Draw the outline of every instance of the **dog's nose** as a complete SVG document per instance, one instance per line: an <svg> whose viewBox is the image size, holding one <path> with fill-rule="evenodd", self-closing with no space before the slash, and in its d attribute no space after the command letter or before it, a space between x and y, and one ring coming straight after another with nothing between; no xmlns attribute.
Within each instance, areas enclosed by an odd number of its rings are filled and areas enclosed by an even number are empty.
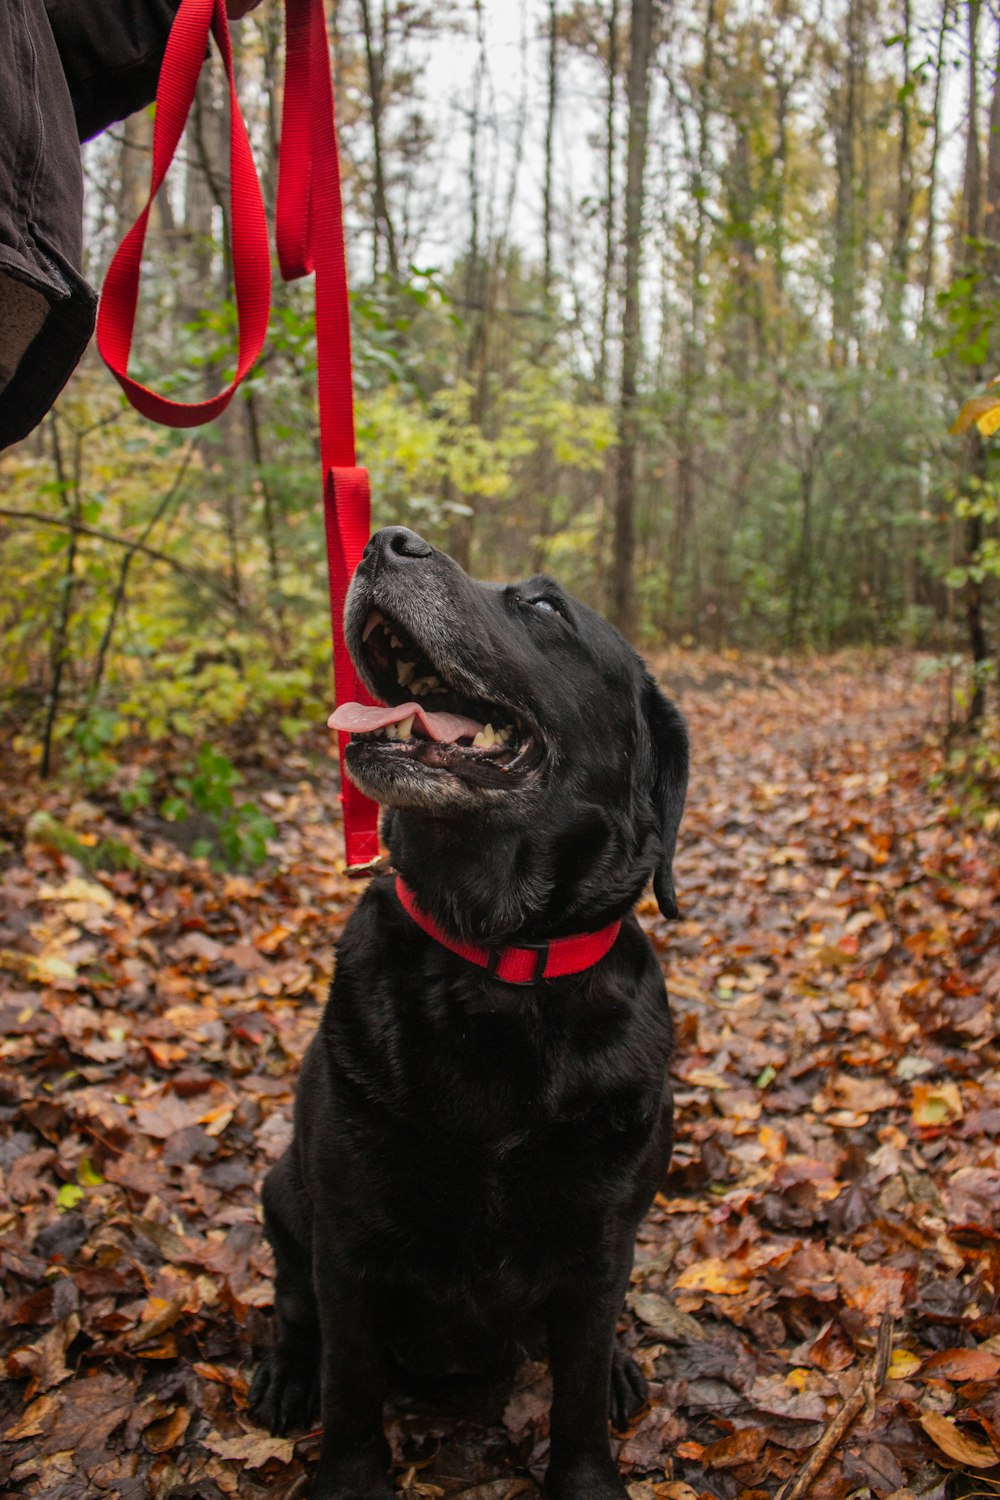
<svg viewBox="0 0 1000 1500"><path fill-rule="evenodd" d="M433 550L432 546L416 533L408 528L400 526L389 526L381 529L372 536L365 549L366 553L384 564L393 565L426 558L432 554Z"/></svg>

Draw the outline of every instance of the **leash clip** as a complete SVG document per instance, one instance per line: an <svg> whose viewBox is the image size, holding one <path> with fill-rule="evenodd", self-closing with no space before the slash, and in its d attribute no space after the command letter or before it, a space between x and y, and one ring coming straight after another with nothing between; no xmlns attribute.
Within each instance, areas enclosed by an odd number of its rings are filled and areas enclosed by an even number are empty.
<svg viewBox="0 0 1000 1500"><path fill-rule="evenodd" d="M348 878L357 879L366 879L385 872L391 868L388 855L380 853L370 860L360 863L346 865L344 873Z"/></svg>

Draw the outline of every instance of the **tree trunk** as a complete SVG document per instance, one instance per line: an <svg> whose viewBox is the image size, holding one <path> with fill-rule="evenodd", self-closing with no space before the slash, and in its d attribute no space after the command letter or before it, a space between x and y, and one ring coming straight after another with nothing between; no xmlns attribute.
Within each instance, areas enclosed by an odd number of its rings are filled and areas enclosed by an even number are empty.
<svg viewBox="0 0 1000 1500"><path fill-rule="evenodd" d="M42 779L51 774L54 732L59 710L63 676L69 660L69 632L76 580L75 575L79 536L78 527L81 517L81 502L79 460L79 438L76 439L76 451L72 478L67 474L62 453L57 415L53 413L49 417L53 448L53 458L60 498L72 527L60 589L56 623L53 630L50 655L51 677L42 741L40 772Z"/></svg>
<svg viewBox="0 0 1000 1500"><path fill-rule="evenodd" d="M708 232L707 189L710 161L709 120L715 56L716 0L707 0L702 68L697 97L697 148L692 173L692 192L695 202L695 228L691 262L689 327L683 342L676 499L670 552L669 587L671 608L677 600L681 576L685 566L695 507L696 451L694 420L704 369L704 319L706 292L703 284Z"/></svg>
<svg viewBox="0 0 1000 1500"><path fill-rule="evenodd" d="M376 44L369 0L361 0L361 9L370 100L373 161L373 275L377 276L380 269L380 238L384 235L389 279L394 284L399 282L399 270L396 237L389 210L386 189L384 160L385 156L384 125L386 44L386 16L383 8L380 45Z"/></svg>
<svg viewBox="0 0 1000 1500"><path fill-rule="evenodd" d="M554 141L558 78L558 38L556 0L548 0L548 15L547 88L544 145L543 207L543 300L547 307L551 298L553 275L552 236L553 232L553 206L552 202Z"/></svg>
<svg viewBox="0 0 1000 1500"><path fill-rule="evenodd" d="M610 610L612 620L627 637L634 634L636 623L634 564L638 418L638 373L641 349L640 312L641 249L648 119L650 61L652 53L655 0L632 0L629 67L627 84L628 130L625 208L625 266L620 399L619 406L614 542Z"/></svg>
<svg viewBox="0 0 1000 1500"><path fill-rule="evenodd" d="M602 399L607 396L607 353L612 291L615 269L615 222L616 192L615 169L616 139L615 118L617 97L619 0L611 0L608 28L608 84L606 114L605 159L605 232L598 361L595 384Z"/></svg>
<svg viewBox="0 0 1000 1500"><path fill-rule="evenodd" d="M844 54L844 71L833 100L836 185L834 213L834 249L832 275L833 360L841 369L849 363L854 342L858 279L859 236L857 150L859 131L863 25L862 0L848 0Z"/></svg>
<svg viewBox="0 0 1000 1500"><path fill-rule="evenodd" d="M981 274L983 295L988 296L990 285L990 263L996 259L980 244L984 232L982 167L978 115L978 33L982 0L968 0L968 113L960 231L963 237L957 262ZM985 675L982 669L989 656L983 613L983 588L981 582L970 576L965 586L966 625L973 668L973 682L968 715L969 725L979 724L985 709ZM990 178L987 199L987 224L995 230L1000 226L1000 212L990 199L989 191L1000 191L1000 142L991 134L988 163ZM979 433L974 427L967 438L967 473L983 482L987 471L985 446ZM979 554L984 538L983 518L977 513L966 518L964 529L964 555L967 566L973 563ZM997 72L991 110L991 127L996 121L1000 76ZM976 370L977 379L982 377L982 370Z"/></svg>
<svg viewBox="0 0 1000 1500"><path fill-rule="evenodd" d="M907 282L909 267L909 239L911 230L914 198L914 185L911 132L911 90L912 78L910 64L911 34L911 0L902 0L903 15L902 48L902 81L898 96L899 145L896 214L893 242L890 257L890 274L893 280L890 290L890 310L893 322L898 323L901 307L903 290Z"/></svg>
<svg viewBox="0 0 1000 1500"><path fill-rule="evenodd" d="M928 316L934 281L936 222L936 195L941 139L941 110L945 63L944 58L945 46L951 20L953 0L942 0L941 15L938 31L935 61L935 79L930 124L930 157L927 176L927 198L926 237L921 288L921 317L924 322Z"/></svg>

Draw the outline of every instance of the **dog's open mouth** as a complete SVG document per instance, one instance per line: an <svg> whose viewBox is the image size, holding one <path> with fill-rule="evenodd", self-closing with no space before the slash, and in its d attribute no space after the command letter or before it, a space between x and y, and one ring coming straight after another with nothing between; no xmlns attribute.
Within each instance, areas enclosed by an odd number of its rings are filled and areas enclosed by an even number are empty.
<svg viewBox="0 0 1000 1500"><path fill-rule="evenodd" d="M365 676L383 703L375 706L352 703L340 704L329 720L330 727L350 732L353 742L362 741L381 752L414 760L427 767L447 769L478 764L505 771L528 762L535 739L509 706L468 696L452 684L399 623L389 619L379 610L372 610L363 629L361 648Z"/></svg>

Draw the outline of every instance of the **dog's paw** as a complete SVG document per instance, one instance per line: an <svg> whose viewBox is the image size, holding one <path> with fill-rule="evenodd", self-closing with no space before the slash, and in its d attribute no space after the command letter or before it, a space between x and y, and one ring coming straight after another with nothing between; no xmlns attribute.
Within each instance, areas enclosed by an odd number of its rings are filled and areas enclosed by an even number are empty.
<svg viewBox="0 0 1000 1500"><path fill-rule="evenodd" d="M248 1410L253 1420L276 1436L315 1425L319 1415L319 1362L294 1357L279 1349L268 1353L256 1370L248 1395Z"/></svg>
<svg viewBox="0 0 1000 1500"><path fill-rule="evenodd" d="M611 1424L615 1431L622 1432L626 1430L630 1421L648 1399L648 1383L634 1360L616 1345L614 1349L610 1387L609 1411Z"/></svg>

